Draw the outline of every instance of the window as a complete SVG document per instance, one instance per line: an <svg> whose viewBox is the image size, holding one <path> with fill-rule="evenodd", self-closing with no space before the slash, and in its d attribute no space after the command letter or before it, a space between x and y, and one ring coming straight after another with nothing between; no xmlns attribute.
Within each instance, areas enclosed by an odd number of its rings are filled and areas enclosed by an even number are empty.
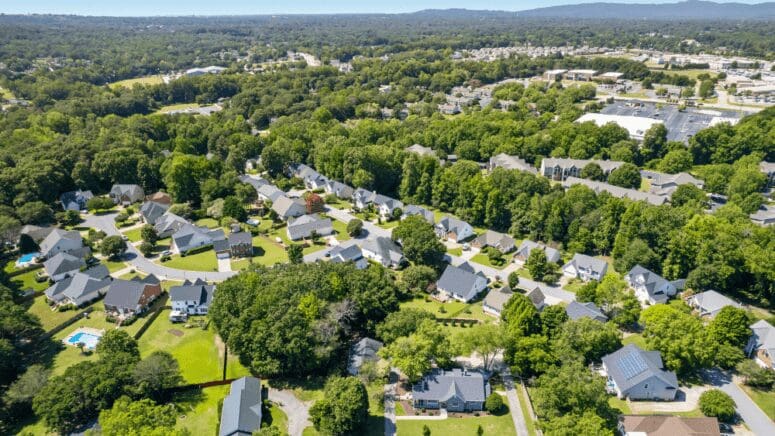
<svg viewBox="0 0 775 436"><path fill-rule="evenodd" d="M644 389L648 389L648 384L645 384L644 387Z"/></svg>

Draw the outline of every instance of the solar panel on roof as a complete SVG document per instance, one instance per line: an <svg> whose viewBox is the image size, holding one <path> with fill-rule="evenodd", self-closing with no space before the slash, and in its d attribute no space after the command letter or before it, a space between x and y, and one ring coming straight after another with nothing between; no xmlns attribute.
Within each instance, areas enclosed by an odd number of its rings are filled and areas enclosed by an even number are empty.
<svg viewBox="0 0 775 436"><path fill-rule="evenodd" d="M620 359L620 367L622 372L626 379L630 379L636 376L641 373L647 369L647 365L640 355L636 353L629 353Z"/></svg>

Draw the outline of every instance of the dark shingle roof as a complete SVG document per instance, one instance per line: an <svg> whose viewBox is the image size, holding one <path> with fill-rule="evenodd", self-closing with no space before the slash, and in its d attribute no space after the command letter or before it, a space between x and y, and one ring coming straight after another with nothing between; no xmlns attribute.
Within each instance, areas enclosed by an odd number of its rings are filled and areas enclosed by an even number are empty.
<svg viewBox="0 0 775 436"><path fill-rule="evenodd" d="M243 377L232 382L229 395L223 400L219 436L227 436L237 434L251 434L256 430L260 428L262 416L261 405L262 407L262 396L260 380L253 377Z"/></svg>
<svg viewBox="0 0 775 436"><path fill-rule="evenodd" d="M67 253L59 253L44 262L44 268L49 277L56 275L67 273L79 270L82 267L86 265L85 261L81 258Z"/></svg>
<svg viewBox="0 0 775 436"><path fill-rule="evenodd" d="M417 384L413 386L412 392L414 401L421 400L444 401L451 397L453 393L466 402L484 402L488 393L488 385L483 375L478 372L473 372L465 371L457 368L449 371L435 370L427 375Z"/></svg>
<svg viewBox="0 0 775 436"><path fill-rule="evenodd" d="M203 304L211 302L214 294L215 286L198 283L199 284L187 284L171 287L169 291L170 301L196 301L200 304Z"/></svg>
<svg viewBox="0 0 775 436"><path fill-rule="evenodd" d="M114 279L110 286L104 300L104 305L123 309L134 310L138 304L147 284L140 279L125 280L121 279Z"/></svg>
<svg viewBox="0 0 775 436"><path fill-rule="evenodd" d="M577 320L584 317L588 317L605 323L608 319L606 315L592 302L580 303L576 301L572 301L566 308L566 313L571 320Z"/></svg>
<svg viewBox="0 0 775 436"><path fill-rule="evenodd" d="M464 266L459 266L448 265L437 283L437 288L452 293L457 294L468 300L475 298L474 289L475 282L482 276L467 270Z"/></svg>
<svg viewBox="0 0 775 436"><path fill-rule="evenodd" d="M644 351L634 344L629 344L602 358L609 376L613 379L620 391L624 394L631 388L652 377L656 377L663 381L666 385L678 388L678 382L675 373L664 370L660 351Z"/></svg>

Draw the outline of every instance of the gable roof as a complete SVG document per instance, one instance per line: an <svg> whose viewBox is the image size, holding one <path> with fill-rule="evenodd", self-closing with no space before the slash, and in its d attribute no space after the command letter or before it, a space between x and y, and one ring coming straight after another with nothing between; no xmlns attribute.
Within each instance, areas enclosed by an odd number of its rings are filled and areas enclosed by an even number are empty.
<svg viewBox="0 0 775 436"><path fill-rule="evenodd" d="M607 270L608 264L603 260L579 253L576 253L571 260L563 268L563 269L571 265L578 269L580 268L591 271L602 276Z"/></svg>
<svg viewBox="0 0 775 436"><path fill-rule="evenodd" d="M345 184L335 180L329 180L326 184L325 189L329 192L333 193L340 198L351 198L354 192L353 188Z"/></svg>
<svg viewBox="0 0 775 436"><path fill-rule="evenodd" d="M436 157L436 154L433 149L423 146L416 143L406 148L405 147L405 151L423 156L427 156Z"/></svg>
<svg viewBox="0 0 775 436"><path fill-rule="evenodd" d="M272 208L280 217L284 218L297 217L305 214L306 210L306 204L302 201L298 199L292 199L283 195L273 201Z"/></svg>
<svg viewBox="0 0 775 436"><path fill-rule="evenodd" d="M153 284L143 282L143 279L134 278L130 280L116 279L111 283L104 300L104 305L114 307L120 310L123 309L134 310L138 304L146 286Z"/></svg>
<svg viewBox="0 0 775 436"><path fill-rule="evenodd" d="M169 291L169 297L170 301L196 301L199 305L208 304L212 301L215 289L215 285L210 285L199 283L191 283L175 286L171 287Z"/></svg>
<svg viewBox="0 0 775 436"><path fill-rule="evenodd" d="M490 170L496 167L500 167L511 170L518 170L528 172L532 174L537 174L538 172L535 168L524 160L517 156L513 156L503 153L491 157L489 161Z"/></svg>
<svg viewBox="0 0 775 436"><path fill-rule="evenodd" d="M529 291L526 295L528 299L530 299L534 306L538 309L542 307L545 301L545 296L539 287L535 287L533 290Z"/></svg>
<svg viewBox="0 0 775 436"><path fill-rule="evenodd" d="M274 203L279 198L285 196L285 193L274 185L268 183L263 185L257 188L257 193L262 196L267 198Z"/></svg>
<svg viewBox="0 0 775 436"><path fill-rule="evenodd" d="M135 184L114 184L111 189L110 194L116 196L127 196L131 198L142 198L144 195L144 191L139 185Z"/></svg>
<svg viewBox="0 0 775 436"><path fill-rule="evenodd" d="M80 298L102 289L106 288L110 285L111 281L107 267L101 264L81 272L77 272L73 276L60 281L46 289L45 294L50 300L59 302L66 298L68 298L77 303L81 304Z"/></svg>
<svg viewBox="0 0 775 436"><path fill-rule="evenodd" d="M403 203L400 201L384 195L380 194L375 194L372 199L373 203L378 206L386 206L388 209L392 210L396 208L403 208Z"/></svg>
<svg viewBox="0 0 775 436"><path fill-rule="evenodd" d="M166 213L170 206L167 204L160 203L155 201L146 201L141 205L140 209L140 213L143 217L146 222L150 224L155 224L160 217Z"/></svg>
<svg viewBox="0 0 775 436"><path fill-rule="evenodd" d="M621 418L623 428L625 432L647 436L720 436L720 428L717 418L713 417L689 418L666 415L624 415Z"/></svg>
<svg viewBox="0 0 775 436"><path fill-rule="evenodd" d="M677 378L674 372L664 370L660 351L645 351L634 344L629 344L602 358L609 376L613 379L620 391L624 394L633 387L653 377L659 379L668 386L678 388Z"/></svg>
<svg viewBox="0 0 775 436"><path fill-rule="evenodd" d="M577 320L581 318L586 317L602 322L606 322L608 318L594 303L590 302L580 303L576 301L572 301L566 307L565 312L571 320Z"/></svg>
<svg viewBox="0 0 775 436"><path fill-rule="evenodd" d="M80 210L85 208L88 200L94 197L92 192L89 190L85 191L79 190L74 191L66 192L60 195L60 201L62 205L65 210Z"/></svg>
<svg viewBox="0 0 775 436"><path fill-rule="evenodd" d="M154 227L159 234L174 232L178 230L185 225L189 224L187 220L167 210L163 215L155 220Z"/></svg>
<svg viewBox="0 0 775 436"><path fill-rule="evenodd" d="M775 355L775 328L765 320L760 320L750 326L752 332L751 339L753 342L754 349L763 349L767 351L770 356Z"/></svg>
<svg viewBox="0 0 775 436"><path fill-rule="evenodd" d="M624 188L607 183L573 177L571 176L566 179L563 183L563 187L569 188L575 185L582 185L586 186L594 191L598 194L602 192L606 192L617 198L624 198L636 201L644 201L653 205L663 205L669 201L669 196L657 195L640 191L633 189Z"/></svg>
<svg viewBox="0 0 775 436"><path fill-rule="evenodd" d="M171 196L167 193L160 191L156 192L146 196L146 200L166 205L170 205L172 202Z"/></svg>
<svg viewBox="0 0 775 436"><path fill-rule="evenodd" d="M484 402L489 390L484 377L480 372L472 371L466 371L456 368L449 371L439 370L434 370L425 376L419 383L414 385L412 389L412 394L415 401L420 400L443 401L448 399L454 395L467 402Z"/></svg>
<svg viewBox="0 0 775 436"><path fill-rule="evenodd" d="M40 226L28 224L22 227L19 233L25 235L27 235L37 243L41 241L47 237L56 227L50 226Z"/></svg>
<svg viewBox="0 0 775 436"><path fill-rule="evenodd" d="M86 265L86 263L83 259L64 252L60 252L44 262L44 268L49 277L78 270Z"/></svg>
<svg viewBox="0 0 775 436"><path fill-rule="evenodd" d="M507 286L498 289L494 289L489 292L483 300L483 304L494 309L499 312L501 312L506 304L509 300L515 293Z"/></svg>
<svg viewBox="0 0 775 436"><path fill-rule="evenodd" d="M362 250L358 245L353 244L343 248L340 244L336 246L330 250L330 257L332 262L341 262L356 261L363 258Z"/></svg>
<svg viewBox="0 0 775 436"><path fill-rule="evenodd" d="M307 215L303 215L290 221L287 227L287 231L291 239L294 240L310 236L313 230L319 233L322 231L332 229L332 221L328 218L322 218L316 214L311 214Z"/></svg>
<svg viewBox="0 0 775 436"><path fill-rule="evenodd" d="M73 245L82 245L82 237L78 231L66 231L55 227L44 239L40 244L41 254L46 255L63 239L68 239L73 241Z"/></svg>
<svg viewBox="0 0 775 436"><path fill-rule="evenodd" d="M526 260L528 257L530 252L535 248L539 248L543 249L547 257L547 261L558 263L561 259L561 255L559 251L555 249L544 244L539 243L529 240L524 240L520 245L518 249L516 254L525 258Z"/></svg>
<svg viewBox="0 0 775 436"><path fill-rule="evenodd" d="M714 313L727 306L731 306L739 308L743 308L740 304L714 290L709 290L695 295L691 297L702 310L703 312Z"/></svg>
<svg viewBox="0 0 775 436"><path fill-rule="evenodd" d="M373 203L374 198L377 194L374 192L361 188L357 188L352 195L353 200L362 202L363 203Z"/></svg>
<svg viewBox="0 0 775 436"><path fill-rule="evenodd" d="M433 212L430 211L420 206L414 205L407 205L403 212L403 218L410 216L417 215L422 217L431 224L435 224L435 218Z"/></svg>
<svg viewBox="0 0 775 436"><path fill-rule="evenodd" d="M378 238L368 239L362 244L362 249L374 253L382 258L383 265L393 264L394 265L400 264L404 258L401 248L393 241L389 238L385 237L376 237Z"/></svg>
<svg viewBox="0 0 775 436"><path fill-rule="evenodd" d="M446 232L452 232L456 234L460 234L463 228L468 227L472 228L469 224L464 221L448 216L444 216L436 225L437 227L442 229Z"/></svg>
<svg viewBox="0 0 775 436"><path fill-rule="evenodd" d="M503 233L487 230L473 241L479 244L483 247L489 246L497 248L502 251L509 250L514 247L516 241L511 237Z"/></svg>
<svg viewBox="0 0 775 436"><path fill-rule="evenodd" d="M437 288L441 290L459 295L468 300L474 298L477 294L475 287L476 282L484 276L473 272L462 266L455 266L450 264L445 269L441 277L437 282Z"/></svg>
<svg viewBox="0 0 775 436"><path fill-rule="evenodd" d="M377 352L383 347L383 343L374 339L368 338L364 338L353 344L350 351L350 360L349 368L353 373L353 369L357 371L366 361L374 361L379 359Z"/></svg>
<svg viewBox="0 0 775 436"><path fill-rule="evenodd" d="M228 239L228 243L230 247L241 245L252 245L252 234L248 232L244 231L238 232L233 232L229 234Z"/></svg>
<svg viewBox="0 0 775 436"><path fill-rule="evenodd" d="M621 161L590 159L555 158L544 158L541 163L542 168L557 167L565 169L566 168L576 168L580 170L587 166L588 164L593 163L597 164L604 172L609 173L623 165L625 163Z"/></svg>
<svg viewBox="0 0 775 436"><path fill-rule="evenodd" d="M224 399L221 414L219 436L227 436L235 434L251 434L256 430L260 428L262 416L262 399L261 384L259 379L252 377L243 377L232 382L229 394Z"/></svg>
<svg viewBox="0 0 775 436"><path fill-rule="evenodd" d="M171 236L174 242L179 251L183 252L193 248L201 247L212 244L217 240L224 240L225 236L222 229L216 229L212 230L206 227L197 226L187 223Z"/></svg>
<svg viewBox="0 0 775 436"><path fill-rule="evenodd" d="M659 275L639 265L635 265L625 276L625 280L636 286L643 287L651 298L657 301L666 301L668 296L658 290L670 282Z"/></svg>

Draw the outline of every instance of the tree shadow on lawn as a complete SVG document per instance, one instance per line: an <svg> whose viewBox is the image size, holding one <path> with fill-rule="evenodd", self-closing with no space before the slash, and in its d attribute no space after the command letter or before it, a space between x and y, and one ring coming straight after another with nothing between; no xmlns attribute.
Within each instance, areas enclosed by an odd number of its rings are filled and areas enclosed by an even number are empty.
<svg viewBox="0 0 775 436"><path fill-rule="evenodd" d="M268 383L270 387L280 390L286 390L301 389L307 391L313 391L322 390L326 380L326 376L310 376L305 378L294 378L270 379Z"/></svg>
<svg viewBox="0 0 775 436"><path fill-rule="evenodd" d="M253 250L252 255L254 257L260 257L265 255L266 253L265 249L263 247L257 246L253 246Z"/></svg>
<svg viewBox="0 0 775 436"><path fill-rule="evenodd" d="M206 398L201 388L197 388L180 391L175 393L171 396L171 402L174 403L180 415L188 415L194 413L197 405L206 399Z"/></svg>

